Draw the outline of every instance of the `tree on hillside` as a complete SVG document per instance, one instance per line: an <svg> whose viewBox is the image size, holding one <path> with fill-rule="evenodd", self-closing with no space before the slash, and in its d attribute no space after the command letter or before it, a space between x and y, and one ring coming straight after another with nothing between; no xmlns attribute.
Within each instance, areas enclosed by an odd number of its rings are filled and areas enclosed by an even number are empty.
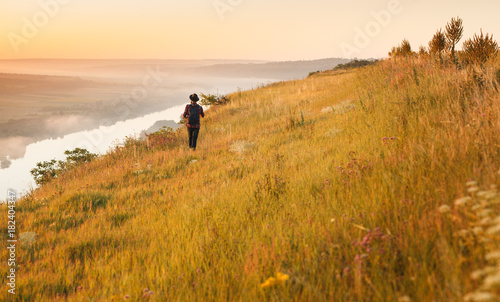
<svg viewBox="0 0 500 302"><path fill-rule="evenodd" d="M493 35L489 36L488 34L484 35L481 29L480 35L476 34L472 38L465 41L463 47L466 62L472 64L476 64L483 65L489 60L495 57L499 50L499 46L497 42L493 39Z"/></svg>
<svg viewBox="0 0 500 302"><path fill-rule="evenodd" d="M446 46L446 39L445 35L440 28L434 35L432 39L429 43L429 53L432 55L438 56L440 60L442 59L441 55L444 50L445 50Z"/></svg>
<svg viewBox="0 0 500 302"><path fill-rule="evenodd" d="M407 39L404 39L401 43L400 45L401 53L402 56L410 56L412 53L412 51L410 43Z"/></svg>
<svg viewBox="0 0 500 302"><path fill-rule="evenodd" d="M450 50L451 54L451 60L455 63L457 63L455 52L455 47L458 42L459 42L463 35L463 21L461 18L457 17L458 18L452 18L450 22L446 25L446 38L448 49Z"/></svg>

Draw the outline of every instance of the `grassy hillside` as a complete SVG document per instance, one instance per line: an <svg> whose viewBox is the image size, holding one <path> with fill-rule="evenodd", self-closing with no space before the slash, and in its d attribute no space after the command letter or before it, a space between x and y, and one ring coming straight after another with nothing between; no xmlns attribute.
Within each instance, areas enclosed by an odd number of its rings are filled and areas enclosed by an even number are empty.
<svg viewBox="0 0 500 302"><path fill-rule="evenodd" d="M387 60L363 69L320 73L303 80L279 83L230 95L231 103L210 108L203 121L198 151L188 151L185 129L156 137L144 142L128 139L125 145L94 161L66 173L25 198L17 206L18 229L23 240L18 256L18 300L33 301L63 299L74 301L109 301L150 299L156 301L356 301L462 301L466 294L479 291L493 299L499 293L497 260L499 202L496 185L500 184L500 128L499 63L482 71L460 70L417 60ZM8 275L6 261L1 264L0 275ZM0 222L6 226L6 215L1 215ZM2 259L8 258L6 249L2 249ZM0 299L9 298L4 289Z"/></svg>

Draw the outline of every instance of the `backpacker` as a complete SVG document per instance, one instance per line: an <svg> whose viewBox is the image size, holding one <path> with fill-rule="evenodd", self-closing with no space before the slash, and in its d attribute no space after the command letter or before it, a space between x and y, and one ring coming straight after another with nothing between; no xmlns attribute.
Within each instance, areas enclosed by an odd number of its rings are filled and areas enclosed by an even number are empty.
<svg viewBox="0 0 500 302"><path fill-rule="evenodd" d="M189 110L188 123L189 125L194 126L200 124L200 116L199 105L195 104L189 106Z"/></svg>

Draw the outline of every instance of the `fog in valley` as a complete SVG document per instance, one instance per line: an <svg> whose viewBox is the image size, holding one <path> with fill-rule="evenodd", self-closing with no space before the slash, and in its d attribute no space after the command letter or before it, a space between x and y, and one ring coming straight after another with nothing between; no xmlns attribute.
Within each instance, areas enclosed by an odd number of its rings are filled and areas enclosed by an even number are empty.
<svg viewBox="0 0 500 302"><path fill-rule="evenodd" d="M271 62L240 60L64 60L0 60L0 104L2 109L0 115L0 169L8 169L14 160L22 159L26 154L27 146L49 139L49 144L43 144L46 156L45 160L50 160L50 140L60 139L71 134L93 129L112 126L119 122L136 119L188 103L188 96L192 93L198 93L223 95L240 90L251 89L277 81L303 78L313 71L330 69L348 60L340 59L323 59L325 60L286 62ZM144 119L128 131L138 133L144 130L154 131L160 125L173 125L182 113L182 106L178 111L169 113L169 123L166 117L154 115L150 118ZM101 152L110 147L108 142L106 146L94 146ZM135 133L114 132L122 138ZM76 147L66 142L67 149Z"/></svg>

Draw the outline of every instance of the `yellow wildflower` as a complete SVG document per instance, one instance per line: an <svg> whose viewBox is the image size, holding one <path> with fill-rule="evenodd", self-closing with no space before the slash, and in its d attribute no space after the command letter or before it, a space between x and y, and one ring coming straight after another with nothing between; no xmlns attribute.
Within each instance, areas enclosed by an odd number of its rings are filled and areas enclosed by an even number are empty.
<svg viewBox="0 0 500 302"><path fill-rule="evenodd" d="M261 289L262 288L270 287L275 285L286 281L290 278L289 275L278 272L276 275L276 277L272 277L268 278L265 282L260 285Z"/></svg>
<svg viewBox="0 0 500 302"><path fill-rule="evenodd" d="M289 278L289 275L281 273L282 272L278 272L276 276L276 279L282 282L289 280L290 276Z"/></svg>

